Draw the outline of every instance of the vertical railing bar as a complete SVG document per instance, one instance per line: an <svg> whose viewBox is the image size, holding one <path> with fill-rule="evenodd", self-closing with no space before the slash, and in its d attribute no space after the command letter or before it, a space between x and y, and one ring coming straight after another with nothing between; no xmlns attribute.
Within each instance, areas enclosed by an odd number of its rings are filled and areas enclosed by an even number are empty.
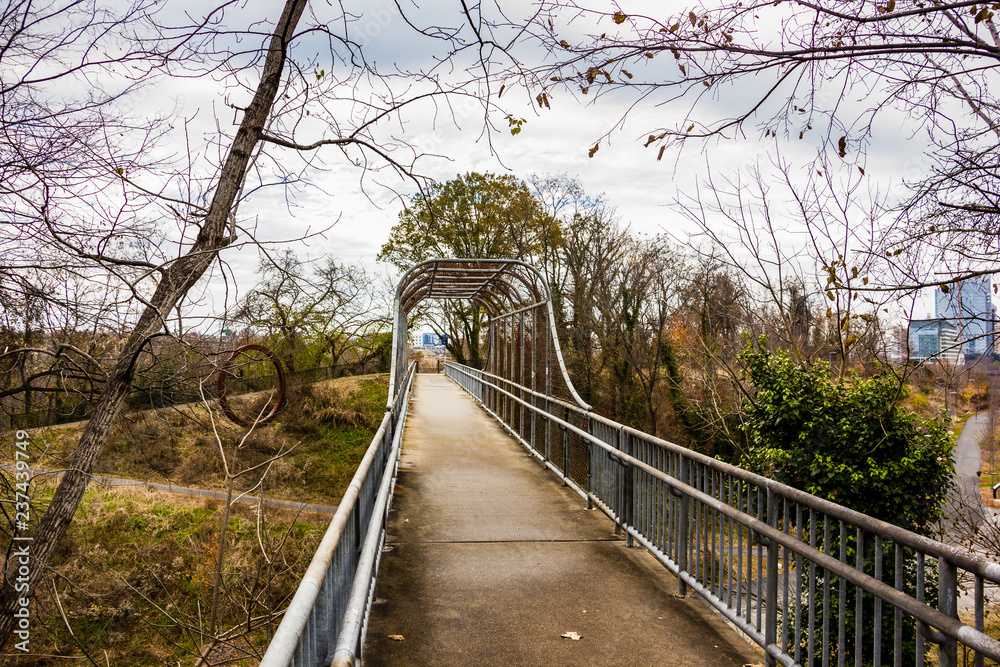
<svg viewBox="0 0 1000 667"><path fill-rule="evenodd" d="M845 667L846 663L846 654L847 650L846 635L847 580L839 577L838 625L838 667ZM839 523L840 548L839 559L843 564L847 564L847 531L844 523L841 519Z"/></svg>
<svg viewBox="0 0 1000 667"><path fill-rule="evenodd" d="M815 562L810 559L809 566L809 587L808 632L808 651L807 660L811 665L815 659L815 638L816 628L815 624L816 598L816 572L817 566ZM816 548L816 511L810 507L809 512L809 547Z"/></svg>
<svg viewBox="0 0 1000 667"><path fill-rule="evenodd" d="M649 488L652 478L644 472L637 470L636 474L637 478L635 491L638 505L635 512L637 526L636 530L652 542L655 537L655 530L651 530L651 526L649 510ZM642 453L641 460L651 465L655 462L650 460L649 443L642 439L638 444L639 449Z"/></svg>
<svg viewBox="0 0 1000 667"><path fill-rule="evenodd" d="M545 441L544 462L549 462L551 459L551 437L552 419L545 419ZM552 410L551 401L548 394L546 394L545 402L546 404L546 414L552 416Z"/></svg>
<svg viewBox="0 0 1000 667"><path fill-rule="evenodd" d="M734 539L734 520L727 515L728 527L727 571L726 578L726 585L729 591L727 597L727 606L732 607L733 592L734 584L733 577ZM734 479L731 475L727 475L727 504L732 506L733 502L733 487Z"/></svg>
<svg viewBox="0 0 1000 667"><path fill-rule="evenodd" d="M873 661L874 667L881 667L882 658L881 653L882 602L881 598L874 596L874 630L873 637L874 641L873 654ZM881 537L877 534L873 536L875 540L875 577L876 581L883 582L883 545Z"/></svg>
<svg viewBox="0 0 1000 667"><path fill-rule="evenodd" d="M710 507L706 506L704 510L705 514L705 566L704 564L706 582L708 590L713 590L715 562L714 554L715 526L716 512ZM713 470L705 468L705 481L706 487L705 492L710 496L714 496L714 482L715 476Z"/></svg>
<svg viewBox="0 0 1000 667"><path fill-rule="evenodd" d="M679 571L687 573L689 568L688 559L689 503L689 498L688 494L682 494L679 500L678 525L678 534L677 555ZM678 478L685 484L689 484L689 476L686 456L679 455L679 466ZM687 596L687 582L679 578L678 585L679 596Z"/></svg>
<svg viewBox="0 0 1000 667"><path fill-rule="evenodd" d="M737 616L741 613L742 609L743 587L743 549L745 529L741 524L737 542L738 556L737 579L737 602L736 606ZM742 487L744 482L738 479L736 495L737 510L743 512Z"/></svg>
<svg viewBox="0 0 1000 667"><path fill-rule="evenodd" d="M532 326L531 371L531 404L532 408L531 413L531 434L530 441L532 450L537 452L536 433L537 411L537 357L538 321L538 309L537 307L532 310ZM592 510L592 502L590 507Z"/></svg>
<svg viewBox="0 0 1000 667"><path fill-rule="evenodd" d="M713 591L717 598L723 599L723 584L726 570L725 565L726 516L727 514L714 510L713 526L716 531L716 536L713 542L713 547L716 551L713 563L715 570L713 577L715 586ZM725 498L725 477L722 471L717 471L714 483L714 497L721 503Z"/></svg>
<svg viewBox="0 0 1000 667"><path fill-rule="evenodd" d="M569 429L564 427L563 430L563 463L562 467L563 477L563 485L566 486L569 479ZM563 421L569 423L569 411L568 407L564 407L563 412Z"/></svg>
<svg viewBox="0 0 1000 667"><path fill-rule="evenodd" d="M713 563L711 542L714 514L712 508L705 504L702 511L703 521L703 545L702 574L707 590L711 590L712 584L712 571ZM703 487L702 492L712 496L712 487L713 477L711 468L703 467Z"/></svg>
<svg viewBox="0 0 1000 667"><path fill-rule="evenodd" d="M778 543L770 538L766 546L767 554L766 582L758 582L758 592L760 588L760 583L766 583L766 592L762 600L758 598L758 620L760 616L761 608L765 607L764 625L765 649L777 643L778 595ZM766 523L773 528L778 528L778 494L768 488L766 492ZM766 667L776 667L777 663L775 657L770 652L766 652L765 661Z"/></svg>
<svg viewBox="0 0 1000 667"><path fill-rule="evenodd" d="M856 667L863 667L863 608L864 592L860 585L855 584L855 591L856 598L855 603L855 663ZM864 531L859 526L856 530L856 569L863 572L864 568Z"/></svg>
<svg viewBox="0 0 1000 667"><path fill-rule="evenodd" d="M509 393L508 402L509 406L507 424L513 431L514 427L515 413L518 405L514 399L515 389L515 384L516 342L516 333L514 319L514 314L509 315L509 339L510 343L509 364L509 371L506 380L506 387Z"/></svg>
<svg viewBox="0 0 1000 667"><path fill-rule="evenodd" d="M917 554L917 599L920 603L925 601L925 555L918 551ZM924 664L924 638L921 629L921 624L916 624L916 639L915 664L919 667Z"/></svg>
<svg viewBox="0 0 1000 667"><path fill-rule="evenodd" d="M525 341L524 310L519 313L520 329L520 338L519 342L520 362L520 399L524 401L525 375ZM522 438L525 436L525 428L524 423L525 419L525 406L521 402L519 410L519 418L518 431Z"/></svg>
<svg viewBox="0 0 1000 667"><path fill-rule="evenodd" d="M624 522L625 526L634 530L635 516L635 511L634 504L636 469L633 465L627 465L623 471L624 483L624 487L623 491L625 504L624 509L625 513ZM634 449L632 444L634 439L631 435L627 435L625 453L631 455ZM625 535L627 548L633 546L633 536L631 532L626 531Z"/></svg>
<svg viewBox="0 0 1000 667"><path fill-rule="evenodd" d="M794 662L799 663L802 661L801 654L801 628L802 606L802 579L804 571L804 557L800 554L796 554L796 606L794 626L794 649L793 658ZM800 543L803 541L803 516L802 505L796 502L796 536Z"/></svg>
<svg viewBox="0 0 1000 667"><path fill-rule="evenodd" d="M894 667L902 667L902 641L903 637L902 614L902 610L898 607L894 606L894 632L893 663ZM904 550L903 546L893 541L895 560L895 589L899 591L903 591L904 558Z"/></svg>
<svg viewBox="0 0 1000 667"><path fill-rule="evenodd" d="M588 463L587 486L587 510L594 510L594 505L593 500L595 491L594 484L594 460L598 454L596 445L592 442L588 441ZM596 437L598 429L597 424L593 418L588 415L588 433Z"/></svg>
<svg viewBox="0 0 1000 667"><path fill-rule="evenodd" d="M552 334L551 330L546 329L546 336L545 341L546 345L545 354L545 384L546 406L546 413L552 415L551 405L549 398L552 392L552 377L551 368L552 342L551 338ZM551 420L546 420L545 462L551 461Z"/></svg>
<svg viewBox="0 0 1000 667"><path fill-rule="evenodd" d="M790 589L789 580L790 576L789 557L789 550L786 548L782 548L782 570L783 592L783 603L781 607L781 647L783 652L787 654L790 647L791 638L790 637L789 601ZM787 497L783 497L781 518L782 520L782 531L791 536L791 528L789 518L789 502Z"/></svg>
<svg viewBox="0 0 1000 667"><path fill-rule="evenodd" d="M755 560L754 556L755 542L755 535L752 530L747 528L746 579L746 591L747 595L746 612L746 620L748 624L753 625L754 573L753 569ZM747 482L746 505L746 514L753 515L753 488L751 484Z"/></svg>
<svg viewBox="0 0 1000 667"><path fill-rule="evenodd" d="M664 499L662 511L658 515L657 520L659 525L660 547L664 553L669 553L676 534L671 520L677 515L678 510L677 499L671 492L669 486L662 481L658 481L657 495ZM668 451L661 449L659 455L659 464L665 471L671 469L673 458ZM672 560L676 561L675 556L670 556Z"/></svg>
<svg viewBox="0 0 1000 667"><path fill-rule="evenodd" d="M702 536L702 526L701 521L702 503L694 500L694 537L691 541L691 545L693 550L693 565L692 570L694 578L701 583L701 562L702 550L701 546ZM702 469L695 463L693 477L695 490L701 491L701 486Z"/></svg>
<svg viewBox="0 0 1000 667"><path fill-rule="evenodd" d="M758 631L762 630L764 604L765 600L763 588L764 582L764 564L763 545L758 539L756 548L757 552L757 586L756 590L757 594L756 605L756 627ZM760 520L766 520L764 510L765 496L758 485L756 494L757 498L757 518Z"/></svg>
<svg viewBox="0 0 1000 667"><path fill-rule="evenodd" d="M939 608L945 614L954 618L958 618L957 609L957 567L945 558L938 558ZM948 637L939 647L939 666L944 667L955 667L957 663L957 641Z"/></svg>
<svg viewBox="0 0 1000 667"><path fill-rule="evenodd" d="M823 615L822 628L823 636L822 667L829 667L830 661L830 592L831 574L828 569L823 568ZM823 525L823 550L826 554L830 552L831 538L831 518L824 514Z"/></svg>
<svg viewBox="0 0 1000 667"><path fill-rule="evenodd" d="M975 610L975 627L979 632L984 632L984 580L981 575L976 574L974 580ZM983 667L984 663L984 656L977 650L974 654L974 667Z"/></svg>
<svg viewBox="0 0 1000 667"><path fill-rule="evenodd" d="M502 321L496 318L492 319L493 329L493 341L491 345L491 370L493 377L491 384L499 385L500 384L497 380L502 374L503 348L502 339ZM491 387L489 391L491 398L490 408L495 416L501 415L500 408L502 398L496 387Z"/></svg>
<svg viewBox="0 0 1000 667"><path fill-rule="evenodd" d="M637 469L634 466L630 465L625 468L625 510L626 514L625 519L625 525L635 530L635 493ZM625 453L629 455L634 455L636 438L629 434L626 439L626 446ZM626 547L632 547L634 538L631 532L626 532Z"/></svg>
<svg viewBox="0 0 1000 667"><path fill-rule="evenodd" d="M668 487L663 489L667 495L670 511L666 518L668 533L668 543L670 551L670 557L676 562L680 563L680 558L678 548L679 542L681 507L680 502L680 498L671 493ZM666 454L667 466L671 475L680 480L678 456L675 453L671 452Z"/></svg>
<svg viewBox="0 0 1000 667"><path fill-rule="evenodd" d="M718 536L717 547L718 551L716 580L717 578L717 598L722 599L725 578L728 570L725 559L725 549L727 532L726 527L726 522L727 514L716 511L718 526ZM718 501L723 502L725 499L727 475L724 472L718 471L717 487Z"/></svg>
<svg viewBox="0 0 1000 667"><path fill-rule="evenodd" d="M663 505L660 501L658 492L659 482L655 476L645 475L646 481L643 487L644 495L646 530L651 543L658 544L661 538L660 524L658 519L663 510ZM662 470L662 449L647 442L644 446L646 451L645 455L649 460L651 466L658 470Z"/></svg>

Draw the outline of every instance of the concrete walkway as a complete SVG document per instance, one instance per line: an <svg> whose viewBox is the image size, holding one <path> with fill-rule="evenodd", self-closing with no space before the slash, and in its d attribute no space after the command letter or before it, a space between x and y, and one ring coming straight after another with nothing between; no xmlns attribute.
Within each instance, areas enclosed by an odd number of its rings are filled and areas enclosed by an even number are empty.
<svg viewBox="0 0 1000 667"><path fill-rule="evenodd" d="M676 579L642 548L627 548L603 513L587 511L585 501L565 487L498 426L472 399L442 375L418 375L406 428L398 484L388 527L387 551L383 554L364 656L366 665L675 665L734 666L764 662L761 655L695 596L676 598ZM579 634L579 640L560 637L569 631Z"/></svg>
<svg viewBox="0 0 1000 667"><path fill-rule="evenodd" d="M979 485L982 466L982 452L979 443L986 431L989 423L989 413L984 412L969 417L957 440L953 455L955 462L955 485L949 494L946 507L946 536L956 531L960 534L970 528L970 524L981 525L988 515L980 493ZM962 518L956 519L956 513Z"/></svg>

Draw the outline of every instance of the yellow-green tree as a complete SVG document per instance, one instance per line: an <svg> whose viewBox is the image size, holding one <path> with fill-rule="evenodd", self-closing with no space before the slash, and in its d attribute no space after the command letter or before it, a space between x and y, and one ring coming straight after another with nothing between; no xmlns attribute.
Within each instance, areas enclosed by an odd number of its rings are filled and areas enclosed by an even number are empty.
<svg viewBox="0 0 1000 667"><path fill-rule="evenodd" d="M402 269L427 259L442 257L533 259L558 233L558 222L543 214L540 205L525 183L510 175L471 172L446 182L436 184L426 193L418 194L399 215L399 220L380 252L379 259L390 262Z"/></svg>
<svg viewBox="0 0 1000 667"><path fill-rule="evenodd" d="M387 261L404 270L416 263L433 258L506 258L534 262L562 238L558 222L552 215L546 215L526 184L513 176L471 172L435 186L426 193L418 194L401 213L379 255L379 260ZM481 367L486 359L483 339L485 316L478 305L444 305L444 317L432 317L431 323L437 332L449 334L448 349L459 362Z"/></svg>

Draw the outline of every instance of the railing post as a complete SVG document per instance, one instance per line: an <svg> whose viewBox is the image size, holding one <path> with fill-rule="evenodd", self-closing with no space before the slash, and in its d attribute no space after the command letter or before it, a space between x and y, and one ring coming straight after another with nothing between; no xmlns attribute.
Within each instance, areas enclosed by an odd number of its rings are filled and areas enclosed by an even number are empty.
<svg viewBox="0 0 1000 667"><path fill-rule="evenodd" d="M623 494L624 492L623 522L625 526L634 528L634 497L635 467L628 463L625 463L623 473L624 477ZM631 533L626 530L626 547L633 547L633 537Z"/></svg>
<svg viewBox="0 0 1000 667"><path fill-rule="evenodd" d="M587 510L594 510L593 500L594 474L594 462L596 451L596 446L592 441L588 441L588 463L587 486ZM597 429L595 420L588 414L588 432L591 436L595 436L595 432Z"/></svg>
<svg viewBox="0 0 1000 667"><path fill-rule="evenodd" d="M547 417L552 415L551 404L548 392L545 398L545 411L547 416L545 420L545 433L544 456L543 461L547 462L551 460L551 434L552 420Z"/></svg>
<svg viewBox="0 0 1000 667"><path fill-rule="evenodd" d="M689 497L686 493L682 493L679 498L678 536L677 557L679 573L687 573L688 567ZM688 484L688 463L686 457L680 456L678 475L679 480L684 484ZM680 596L687 596L687 584L679 575L678 580L678 592Z"/></svg>
<svg viewBox="0 0 1000 667"><path fill-rule="evenodd" d="M942 557L939 561L939 610L950 617L958 618L957 609L957 567ZM939 647L939 656L938 663L939 667L957 667L958 663L957 652L957 640L945 637Z"/></svg>
<svg viewBox="0 0 1000 667"><path fill-rule="evenodd" d="M776 644L777 636L777 625L779 605L778 596L778 555L779 545L772 540L767 540L765 545L767 552L765 594L763 602L759 600L758 604L765 603L764 639L765 647L765 667L776 667L777 663L775 657L766 651L768 647ZM778 520L777 514L778 502L778 496L768 487L767 492L767 513L766 522L772 527L777 528Z"/></svg>
<svg viewBox="0 0 1000 667"><path fill-rule="evenodd" d="M562 427L563 433L563 485L566 486L569 479L569 429L565 427ZM567 423L569 423L569 408L564 408L563 420Z"/></svg>
<svg viewBox="0 0 1000 667"><path fill-rule="evenodd" d="M614 464L612 477L613 481L612 500L611 506L615 517L615 535L621 535L624 521L624 494L623 490L624 484L623 478L624 472L619 459L616 457L612 458ZM624 435L621 428L616 429L615 444L616 451L622 451Z"/></svg>

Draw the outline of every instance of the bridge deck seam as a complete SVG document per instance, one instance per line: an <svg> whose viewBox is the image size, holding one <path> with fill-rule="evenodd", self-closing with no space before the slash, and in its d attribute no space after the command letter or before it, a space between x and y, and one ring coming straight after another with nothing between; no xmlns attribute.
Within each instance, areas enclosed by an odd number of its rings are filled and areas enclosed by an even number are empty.
<svg viewBox="0 0 1000 667"><path fill-rule="evenodd" d="M391 546L400 545L431 545L454 544L480 544L484 545L497 544L536 544L597 543L611 543L620 542L624 544L622 539L607 538L605 539L511 539L487 540L442 540L420 541L387 541L386 544Z"/></svg>

